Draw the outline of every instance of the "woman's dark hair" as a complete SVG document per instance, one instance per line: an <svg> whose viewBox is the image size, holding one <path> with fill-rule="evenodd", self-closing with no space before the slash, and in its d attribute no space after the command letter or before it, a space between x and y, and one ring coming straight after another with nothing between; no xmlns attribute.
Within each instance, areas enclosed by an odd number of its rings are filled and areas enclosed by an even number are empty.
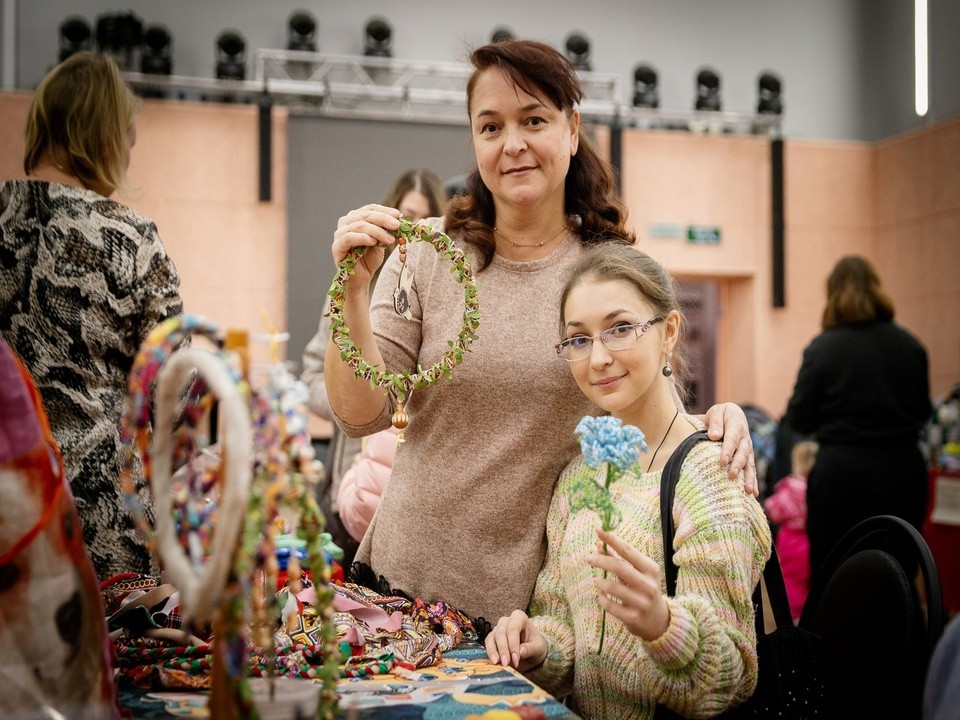
<svg viewBox="0 0 960 720"><path fill-rule="evenodd" d="M467 83L467 108L470 113L476 83L483 73L492 68L502 71L520 90L545 102L550 102L569 117L582 98L583 92L575 69L570 61L549 44L528 40L508 40L483 46L472 52L471 61L475 68ZM612 167L596 153L581 130L578 151L571 159L565 183L565 213L579 219L579 226L575 225L582 242L588 244L602 242L612 238L634 240L635 236L626 226L626 208L617 196ZM448 206L445 229L478 248L481 260L481 269L490 263L496 250L492 227L496 219L492 195L475 169L467 178L467 194L451 200Z"/></svg>
<svg viewBox="0 0 960 720"><path fill-rule="evenodd" d="M879 276L872 264L864 256L845 256L836 264L827 281L827 300L822 319L822 328L826 329L840 325L878 320L889 321L894 318L895 312L893 301L884 290Z"/></svg>

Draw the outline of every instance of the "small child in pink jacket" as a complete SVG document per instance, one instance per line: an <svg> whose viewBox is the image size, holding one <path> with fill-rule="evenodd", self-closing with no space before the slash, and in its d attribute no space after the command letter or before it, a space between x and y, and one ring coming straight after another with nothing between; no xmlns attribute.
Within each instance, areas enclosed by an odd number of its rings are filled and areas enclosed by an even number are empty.
<svg viewBox="0 0 960 720"><path fill-rule="evenodd" d="M792 453L792 473L778 481L773 492L763 504L768 518L779 526L775 542L794 623L798 621L808 594L810 580L809 541L806 530L807 511L806 506L807 477L814 464L818 447L813 441L800 441L794 447Z"/></svg>
<svg viewBox="0 0 960 720"><path fill-rule="evenodd" d="M397 445L396 441L398 430L392 427L364 438L361 450L354 458L352 465L342 476L337 497L338 511L343 525L356 541L361 541L372 519L392 470Z"/></svg>

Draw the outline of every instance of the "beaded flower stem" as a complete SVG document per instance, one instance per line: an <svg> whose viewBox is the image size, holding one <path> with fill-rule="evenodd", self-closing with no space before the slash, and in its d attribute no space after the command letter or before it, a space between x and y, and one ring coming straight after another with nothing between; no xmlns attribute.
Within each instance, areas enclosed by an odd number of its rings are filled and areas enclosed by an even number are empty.
<svg viewBox="0 0 960 720"><path fill-rule="evenodd" d="M603 530L609 532L618 526L622 516L613 501L611 485L637 463L639 456L638 445L645 453L648 449L642 431L632 425L623 425L619 419L611 416L596 417L586 416L578 424L574 433L580 437L584 466L571 488L568 501L571 514L585 508L593 510L600 516ZM602 652L605 634L606 614L604 609L602 616L598 653ZM606 464L603 485L598 480L599 468ZM607 555L607 545L603 542L602 551ZM609 574L604 569L603 578Z"/></svg>
<svg viewBox="0 0 960 720"><path fill-rule="evenodd" d="M439 254L451 262L451 271L464 289L464 304L461 328L456 340L447 340L448 350L438 362L426 369L418 365L416 373L404 372L393 373L369 364L362 356L360 350L351 339L350 330L344 320L345 283L355 272L357 264L367 248L363 246L354 248L340 263L328 294L331 299L329 315L331 322L331 337L340 350L341 359L353 369L356 377L369 381L373 388L385 388L394 400L396 408L393 418L393 425L401 430L397 442L402 442L404 429L409 421L406 406L414 389L428 387L437 383L443 377L451 377L453 368L461 362L470 343L477 339L479 320L478 292L472 271L464 254L447 235L424 225L401 219L399 228L394 234L405 245L413 241L423 241L431 243Z"/></svg>
<svg viewBox="0 0 960 720"><path fill-rule="evenodd" d="M606 467L605 480L605 489L609 492L611 485L615 478L614 466L608 462ZM602 653L605 635L606 618L607 614L605 610L602 613L600 636L598 646L598 654ZM603 511L602 527L606 530L611 529L612 513L612 507L605 507ZM607 543L602 543L602 550L604 554L608 554ZM608 574L606 569L603 570L603 578L606 579Z"/></svg>

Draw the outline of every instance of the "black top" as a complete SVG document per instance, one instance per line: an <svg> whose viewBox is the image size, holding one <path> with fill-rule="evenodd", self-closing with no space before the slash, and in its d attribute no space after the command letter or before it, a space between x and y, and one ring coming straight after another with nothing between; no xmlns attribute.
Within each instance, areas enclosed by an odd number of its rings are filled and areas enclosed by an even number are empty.
<svg viewBox="0 0 960 720"><path fill-rule="evenodd" d="M805 349L802 363L785 419L794 430L806 434L814 433L819 444L872 445L917 442L919 431L931 414L927 353L923 346L911 333L891 322L878 321L837 326L824 331Z"/></svg>

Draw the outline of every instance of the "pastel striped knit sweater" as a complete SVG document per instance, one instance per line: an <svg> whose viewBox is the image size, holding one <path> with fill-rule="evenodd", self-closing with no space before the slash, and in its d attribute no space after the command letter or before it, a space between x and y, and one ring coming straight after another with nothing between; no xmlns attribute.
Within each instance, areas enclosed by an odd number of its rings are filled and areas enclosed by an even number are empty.
<svg viewBox="0 0 960 720"><path fill-rule="evenodd" d="M546 560L537 581L529 613L549 642L547 661L529 674L534 682L558 697L571 693L577 711L587 718L652 718L657 701L690 718L711 717L744 700L754 691L757 677L756 643L751 595L772 546L769 527L760 504L742 490L742 481L729 479L719 465L720 443L701 442L693 448L681 468L673 511L675 524L674 555L679 571L676 597L668 600L671 619L666 633L650 643L632 635L616 618L608 617L603 652L597 655L602 614L593 581L601 572L587 565L586 556L594 551L599 518L595 512L586 510L570 515L568 499L575 475L584 467L582 456L571 462L559 480L548 516ZM613 499L623 516L616 534L663 567L663 553L659 507L660 471L637 475L627 474L612 485Z"/></svg>

